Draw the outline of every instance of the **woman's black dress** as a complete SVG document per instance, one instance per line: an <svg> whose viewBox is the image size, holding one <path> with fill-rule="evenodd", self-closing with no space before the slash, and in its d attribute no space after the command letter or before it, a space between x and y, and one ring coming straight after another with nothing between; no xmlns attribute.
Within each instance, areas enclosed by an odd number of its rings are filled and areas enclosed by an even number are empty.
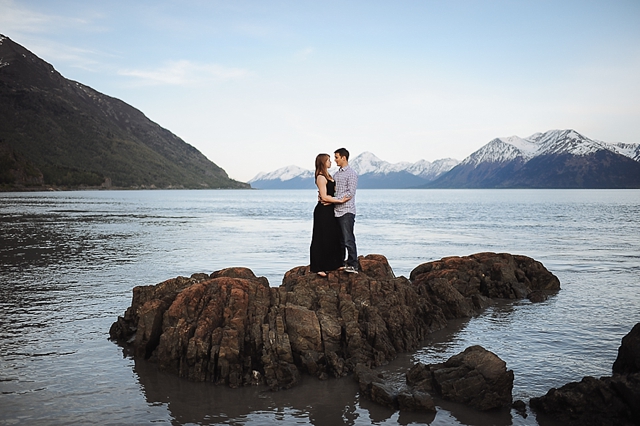
<svg viewBox="0 0 640 426"><path fill-rule="evenodd" d="M325 206L318 202L314 210L314 217L312 239L310 250L310 270L313 272L328 271L335 270L343 266L345 251L341 243L341 232L337 220L334 215L334 208L333 204ZM335 194L335 181L327 181L327 194L331 196Z"/></svg>

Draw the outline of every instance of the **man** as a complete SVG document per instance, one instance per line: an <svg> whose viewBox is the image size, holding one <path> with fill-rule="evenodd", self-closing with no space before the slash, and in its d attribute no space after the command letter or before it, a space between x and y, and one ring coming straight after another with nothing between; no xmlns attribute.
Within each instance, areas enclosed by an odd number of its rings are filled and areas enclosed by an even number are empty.
<svg viewBox="0 0 640 426"><path fill-rule="evenodd" d="M344 270L349 273L358 273L358 261L355 237L354 232L355 216L356 212L355 199L358 177L357 173L348 165L349 153L345 148L340 148L334 152L335 163L339 166L339 170L334 174L336 185L335 197L340 199L344 197L350 197L350 200L342 204L335 204L334 211L342 232L342 245L347 251L347 257Z"/></svg>

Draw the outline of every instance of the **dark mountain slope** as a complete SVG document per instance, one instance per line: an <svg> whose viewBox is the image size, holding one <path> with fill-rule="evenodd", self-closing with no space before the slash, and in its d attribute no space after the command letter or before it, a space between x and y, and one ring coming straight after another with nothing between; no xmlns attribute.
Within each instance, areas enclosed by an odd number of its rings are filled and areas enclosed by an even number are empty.
<svg viewBox="0 0 640 426"><path fill-rule="evenodd" d="M42 172L42 184L74 187L84 185L93 186L109 183L116 187L249 188L248 184L231 180L225 171L209 160L195 148L147 118L142 112L119 100L100 93L87 86L64 78L53 67L10 39L0 36L0 145L5 146L0 151L0 163L9 164L11 158L19 158L12 173L3 173L5 184L14 175L14 186L23 184L17 176L25 174L24 167L35 168Z"/></svg>
<svg viewBox="0 0 640 426"><path fill-rule="evenodd" d="M517 173L501 182L501 187L550 188L619 188L619 189L640 187L640 163L622 155L606 150L602 150L582 156L578 156L565 153L544 155L536 157L527 162Z"/></svg>
<svg viewBox="0 0 640 426"><path fill-rule="evenodd" d="M522 159L518 158L513 160L498 162L485 162L481 163L476 166L469 164L459 164L433 181L421 187L425 188L492 188L503 187L502 183L507 180L524 166Z"/></svg>

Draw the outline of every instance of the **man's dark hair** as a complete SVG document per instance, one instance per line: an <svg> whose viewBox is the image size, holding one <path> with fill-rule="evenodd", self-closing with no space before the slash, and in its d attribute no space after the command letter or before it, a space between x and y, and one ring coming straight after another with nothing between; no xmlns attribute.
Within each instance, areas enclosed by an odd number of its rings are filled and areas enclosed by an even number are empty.
<svg viewBox="0 0 640 426"><path fill-rule="evenodd" d="M349 158L349 152L347 149L343 148L340 148L333 152L336 153L343 157L346 157L347 161Z"/></svg>

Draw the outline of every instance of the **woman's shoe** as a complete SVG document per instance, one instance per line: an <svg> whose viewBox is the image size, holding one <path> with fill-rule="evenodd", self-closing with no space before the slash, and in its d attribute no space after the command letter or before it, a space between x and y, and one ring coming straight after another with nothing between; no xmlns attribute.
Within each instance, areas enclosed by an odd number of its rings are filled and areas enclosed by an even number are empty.
<svg viewBox="0 0 640 426"><path fill-rule="evenodd" d="M327 273L323 271L319 271L321 272L317 272L317 276L318 275L321 277L327 277Z"/></svg>

